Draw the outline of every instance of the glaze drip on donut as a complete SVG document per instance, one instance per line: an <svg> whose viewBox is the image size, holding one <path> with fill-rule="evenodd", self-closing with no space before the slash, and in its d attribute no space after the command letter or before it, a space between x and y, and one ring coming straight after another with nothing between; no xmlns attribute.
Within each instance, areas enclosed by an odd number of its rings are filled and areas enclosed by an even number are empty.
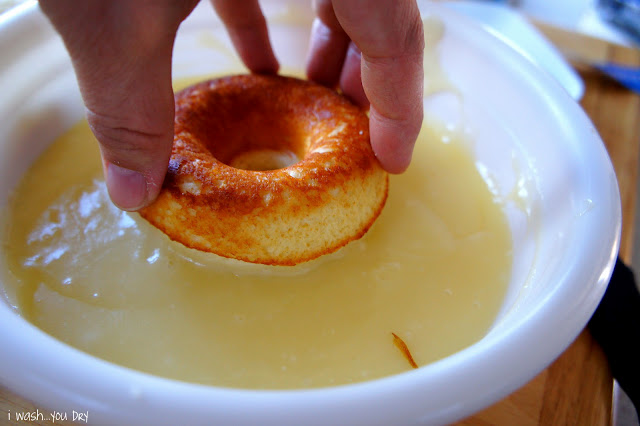
<svg viewBox="0 0 640 426"><path fill-rule="evenodd" d="M175 136L168 172L161 193L155 202L140 212L143 217L174 240L188 247L247 262L271 265L295 265L335 251L366 233L381 211L387 198L388 177L373 154L369 141L368 118L364 112L334 91L310 82L282 76L241 75L201 82L176 94Z"/></svg>

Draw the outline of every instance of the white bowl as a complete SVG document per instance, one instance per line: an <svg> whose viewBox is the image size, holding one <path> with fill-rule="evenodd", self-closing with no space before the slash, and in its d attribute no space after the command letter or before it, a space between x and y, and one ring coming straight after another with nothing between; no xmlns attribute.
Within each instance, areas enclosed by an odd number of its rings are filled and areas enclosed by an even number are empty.
<svg viewBox="0 0 640 426"><path fill-rule="evenodd" d="M476 162L497 195L504 200L513 235L514 261L510 288L496 323L482 340L446 358L410 372L358 384L311 390L279 391L236 390L190 384L147 375L103 361L65 345L25 321L6 303L0 302L0 383L42 407L64 412L89 410L91 422L114 424L381 424L436 424L454 421L492 404L529 381L565 349L585 326L606 288L617 252L621 225L620 201L616 178L603 143L585 114L557 83L503 43L453 11L424 3L421 11L443 23L446 31L436 50L442 68L463 97L450 93L435 94L424 100L428 115L466 127L473 134ZM33 2L0 17L0 49L3 61L0 71L0 208L6 206L10 192L30 163L58 135L82 117L83 109L70 63L61 42ZM174 73L178 76L206 74L238 65L228 54L228 46L210 42L211 35L227 39L209 7L202 4L182 26L176 46ZM307 44L311 12L295 1L288 13L285 2L274 1L266 4L276 51L285 67L301 68Z"/></svg>

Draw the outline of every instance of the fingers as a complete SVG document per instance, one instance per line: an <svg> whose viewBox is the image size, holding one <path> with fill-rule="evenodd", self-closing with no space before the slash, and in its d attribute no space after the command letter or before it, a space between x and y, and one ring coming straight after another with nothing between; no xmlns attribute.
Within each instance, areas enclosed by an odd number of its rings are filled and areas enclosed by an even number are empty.
<svg viewBox="0 0 640 426"><path fill-rule="evenodd" d="M362 82L361 65L361 53L358 47L351 41L344 60L343 68L340 77L340 86L344 94L355 103L365 109L369 108L369 101L365 93Z"/></svg>
<svg viewBox="0 0 640 426"><path fill-rule="evenodd" d="M421 18L415 0L342 0L336 1L320 0L317 4L318 17L332 32L332 38L341 37L335 21L354 45L342 58L339 83L346 94L360 104L364 104L363 93L370 104L370 118L371 144L383 167L389 172L400 173L408 167L413 149L423 118L423 62L424 38ZM309 77L315 80L317 75L312 72L317 60L312 57L308 62ZM331 56L330 47L323 49L312 50L312 55ZM322 43L313 38L312 45ZM336 71L332 67L332 75L335 79ZM358 57L358 49L361 53L361 61ZM331 64L338 60L333 58Z"/></svg>
<svg viewBox="0 0 640 426"><path fill-rule="evenodd" d="M171 58L174 38L179 24L190 12L198 1L144 1L114 0L107 2L92 0L80 2L73 0L41 0L41 6L63 38L71 56L85 104L89 123L100 144L108 190L114 204L125 210L137 210L154 200L160 189L166 172L173 139L173 122L174 104L171 83Z"/></svg>
<svg viewBox="0 0 640 426"><path fill-rule="evenodd" d="M85 104L89 123L100 144L107 185L112 201L122 209L137 210L153 201L161 188L168 164L173 138L174 99L171 84L171 56L177 28L199 1L197 0L112 0L107 2L99 0L40 0L40 6L62 37L71 56ZM245 64L254 72L276 72L279 66L270 45L265 22L256 0L240 2L213 0Z"/></svg>
<svg viewBox="0 0 640 426"><path fill-rule="evenodd" d="M274 73L278 71L279 65L272 48L269 38L267 25L257 0L247 0L243 1L231 0L211 0L216 11L225 25L234 46L244 63L254 73Z"/></svg>
<svg viewBox="0 0 640 426"><path fill-rule="evenodd" d="M404 171L409 165L414 144L420 129L423 117L423 61L424 39L421 19L415 0L401 0L392 2L383 0L342 0L334 3L334 9L337 17L346 32L362 52L362 63L361 74L364 91L371 104L370 117L371 140L372 146L382 164L389 172L396 173Z"/></svg>
<svg viewBox="0 0 640 426"><path fill-rule="evenodd" d="M104 163L107 185L113 203L125 210L137 210L155 199L161 187L166 171L173 141L173 124L174 102L171 80L171 44L144 61L140 60L124 65L121 73L100 72L80 59L76 67L87 111L87 117L92 130L99 142Z"/></svg>
<svg viewBox="0 0 640 426"><path fill-rule="evenodd" d="M328 87L334 88L338 85L345 57L350 41L334 14L331 0L314 0L314 6L317 16L313 24L311 34L309 53L306 66L308 78Z"/></svg>

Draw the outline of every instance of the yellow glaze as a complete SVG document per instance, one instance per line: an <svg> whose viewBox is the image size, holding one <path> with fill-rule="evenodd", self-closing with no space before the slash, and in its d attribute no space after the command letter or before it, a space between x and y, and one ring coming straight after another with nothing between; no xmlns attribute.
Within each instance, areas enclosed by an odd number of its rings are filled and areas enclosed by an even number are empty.
<svg viewBox="0 0 640 426"><path fill-rule="evenodd" d="M2 243L9 268L1 277L7 298L21 315L48 333L73 346L110 361L150 373L193 382L243 388L286 388L315 387L362 381L409 370L411 366L394 343L393 332L405 342L417 364L421 366L451 354L483 338L498 313L510 278L511 238L505 215L476 169L465 141L434 126L424 126L409 172L391 178L389 200L380 217L366 235L325 260L301 268L247 269L187 250L135 215L119 211L109 202L102 176L97 146L85 121L58 139L30 169L17 189L6 214L10 224Z"/></svg>

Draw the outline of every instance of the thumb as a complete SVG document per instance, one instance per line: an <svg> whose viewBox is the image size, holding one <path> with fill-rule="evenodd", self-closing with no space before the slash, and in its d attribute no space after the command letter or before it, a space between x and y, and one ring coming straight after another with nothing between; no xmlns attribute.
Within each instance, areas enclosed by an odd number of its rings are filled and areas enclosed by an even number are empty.
<svg viewBox="0 0 640 426"><path fill-rule="evenodd" d="M167 169L173 138L174 97L171 85L170 71L163 70L167 65L161 63L152 68L136 67L127 71L129 82L112 85L105 80L99 81L79 78L87 111L87 118L90 126L100 145L107 187L112 201L119 207L125 210L136 210L153 201L159 192Z"/></svg>
<svg viewBox="0 0 640 426"><path fill-rule="evenodd" d="M197 2L164 2L116 0L108 2L93 1L79 2L72 0L41 0L40 5L61 35L70 54L87 111L87 119L100 145L108 190L113 203L125 210L138 210L153 201L160 190L167 168L173 140L174 99L171 83L171 58L177 26L190 12Z"/></svg>

